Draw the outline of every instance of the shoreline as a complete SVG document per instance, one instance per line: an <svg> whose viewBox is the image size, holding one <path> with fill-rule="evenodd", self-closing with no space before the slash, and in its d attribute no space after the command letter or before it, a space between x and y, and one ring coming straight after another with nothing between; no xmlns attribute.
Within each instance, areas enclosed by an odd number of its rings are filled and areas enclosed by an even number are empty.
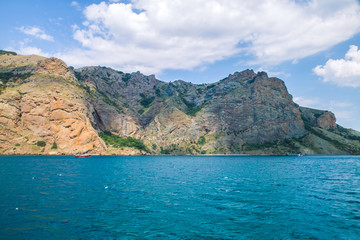
<svg viewBox="0 0 360 240"><path fill-rule="evenodd" d="M287 154L283 155L277 154L140 154L126 155L104 154L89 154L92 156L102 156L106 157L109 156L127 157L131 156L136 157L143 156L141 157L154 156L167 156L171 157L180 156L203 157L219 156L226 157L234 157L239 156L237 157L248 156L260 156L289 157L293 157L314 156L360 156L360 155L342 154L304 154L300 155L296 154ZM75 157L75 154L0 154L0 157L7 156L71 156Z"/></svg>

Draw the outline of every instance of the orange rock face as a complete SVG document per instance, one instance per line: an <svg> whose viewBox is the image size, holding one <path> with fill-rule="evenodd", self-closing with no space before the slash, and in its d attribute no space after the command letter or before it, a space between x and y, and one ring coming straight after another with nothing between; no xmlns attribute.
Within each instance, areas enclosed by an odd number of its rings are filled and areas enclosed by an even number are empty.
<svg viewBox="0 0 360 240"><path fill-rule="evenodd" d="M0 72L6 72L1 76L10 76L6 81L0 80L3 87L0 96L0 154L72 154L83 152L94 154L113 154L120 155L145 154L145 150L137 150L134 145L128 148L120 146L106 146L97 133L104 131L123 137L133 137L141 140L153 154L170 152L177 154L189 153L194 154L211 153L241 153L255 148L257 154L262 153L260 147L272 142L271 146L285 152L281 147L298 149L302 143L307 148L314 143L314 150L318 149L316 140L321 136L308 134L312 128L322 131L337 128L335 116L332 112L300 107L294 103L283 81L277 78L272 78L263 72L256 73L251 70L236 72L216 83L199 85L185 82L180 80L168 83L157 80L154 75L146 76L138 72L130 74L104 67L86 67L74 70L70 69L61 59L51 58L9 56L10 60L0 56ZM284 147L280 144L289 140Z"/></svg>
<svg viewBox="0 0 360 240"><path fill-rule="evenodd" d="M337 128L335 115L333 113L329 112L325 112L325 113L321 115L321 116L316 119L316 125L322 128L327 130L331 129L335 129Z"/></svg>
<svg viewBox="0 0 360 240"><path fill-rule="evenodd" d="M76 81L76 79L69 69L65 62L61 60L54 57L51 57L39 62L36 67L35 72L35 73L39 73L53 75L63 77L63 78L71 80L72 82Z"/></svg>
<svg viewBox="0 0 360 240"><path fill-rule="evenodd" d="M44 60L40 59L37 65L34 73L36 77L29 77L28 83L22 84L11 88L7 88L5 92L0 95L0 151L5 154L74 154L80 152L85 152L93 154L103 154L106 150L106 146L102 140L98 135L91 122L91 115L85 101L82 97L84 93L83 90L75 86L71 87L71 83L76 79L63 61L55 58L50 58ZM40 147L35 144L40 141L45 141L46 147Z"/></svg>

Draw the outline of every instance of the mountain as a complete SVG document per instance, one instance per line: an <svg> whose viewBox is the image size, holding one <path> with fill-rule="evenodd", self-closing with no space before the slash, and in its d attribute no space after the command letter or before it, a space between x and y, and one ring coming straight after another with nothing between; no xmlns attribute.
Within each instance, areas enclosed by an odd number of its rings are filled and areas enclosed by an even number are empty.
<svg viewBox="0 0 360 240"><path fill-rule="evenodd" d="M125 73L104 67L87 67L76 69L69 67L60 59L35 56L23 56L10 52L0 51L0 154L73 154L79 152L86 152L94 154L277 154L360 154L360 133L351 129L346 129L336 124L335 117L332 112L300 107L294 103L283 81L277 78L269 78L265 72L256 73L251 70L236 72L215 83L198 85L179 80L167 83L156 79L154 75L146 76L139 72Z"/></svg>

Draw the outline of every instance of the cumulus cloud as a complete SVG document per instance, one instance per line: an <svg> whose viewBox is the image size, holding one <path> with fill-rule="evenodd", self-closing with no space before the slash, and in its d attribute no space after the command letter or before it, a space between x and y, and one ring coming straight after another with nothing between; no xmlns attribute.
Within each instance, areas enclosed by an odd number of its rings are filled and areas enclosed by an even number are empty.
<svg viewBox="0 0 360 240"><path fill-rule="evenodd" d="M48 57L50 56L49 54L44 52L39 48L31 46L24 46L16 50L16 52L23 55L33 55L31 54L42 56Z"/></svg>
<svg viewBox="0 0 360 240"><path fill-rule="evenodd" d="M14 48L10 47L6 48L7 49L10 51L13 51L19 54L24 55L37 55L46 57L50 57L50 54L42 51L40 48L28 45L27 41L26 41L18 43L20 44L18 48Z"/></svg>
<svg viewBox="0 0 360 240"><path fill-rule="evenodd" d="M223 1L217 0L185 0L179 1L157 0L133 0L126 4L113 1L107 3L93 4L85 8L84 13L86 20L81 26L77 26L74 31L74 38L82 44L83 49L59 55L72 65L105 65L124 70L140 70L146 73L157 73L164 69L190 69L208 63L212 63L236 55L246 55L252 57L252 63L262 65L274 65L288 60L293 61L300 59L326 49L351 37L360 30L360 10L359 3L355 0L318 0L306 1L284 0L248 0L244 1L232 0Z"/></svg>
<svg viewBox="0 0 360 240"><path fill-rule="evenodd" d="M41 29L37 27L25 27L23 26L19 28L19 30L28 35L30 35L35 37L41 39L49 41L54 41L53 37L47 34Z"/></svg>
<svg viewBox="0 0 360 240"><path fill-rule="evenodd" d="M324 82L330 82L340 86L360 87L360 51L357 46L351 44L350 48L346 54L344 59L329 59L325 65L319 65L312 70L319 76L322 77Z"/></svg>

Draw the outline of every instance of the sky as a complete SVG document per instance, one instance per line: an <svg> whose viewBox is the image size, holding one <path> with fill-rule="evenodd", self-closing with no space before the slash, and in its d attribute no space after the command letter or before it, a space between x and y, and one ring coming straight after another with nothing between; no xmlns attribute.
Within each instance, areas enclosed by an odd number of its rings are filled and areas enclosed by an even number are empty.
<svg viewBox="0 0 360 240"><path fill-rule="evenodd" d="M62 59L70 66L78 67L91 66L106 66L125 72L139 71L147 75L155 74L157 79L169 82L179 79L198 84L216 82L237 71L248 69L267 72L270 77L277 77L284 81L295 102L302 106L331 111L335 113L339 125L360 131L360 0L179 0L110 0L106 1L88 0L79 1L61 0L0 0L0 28L1 32L0 49L13 51L24 55L35 54L49 57L53 56Z"/></svg>

